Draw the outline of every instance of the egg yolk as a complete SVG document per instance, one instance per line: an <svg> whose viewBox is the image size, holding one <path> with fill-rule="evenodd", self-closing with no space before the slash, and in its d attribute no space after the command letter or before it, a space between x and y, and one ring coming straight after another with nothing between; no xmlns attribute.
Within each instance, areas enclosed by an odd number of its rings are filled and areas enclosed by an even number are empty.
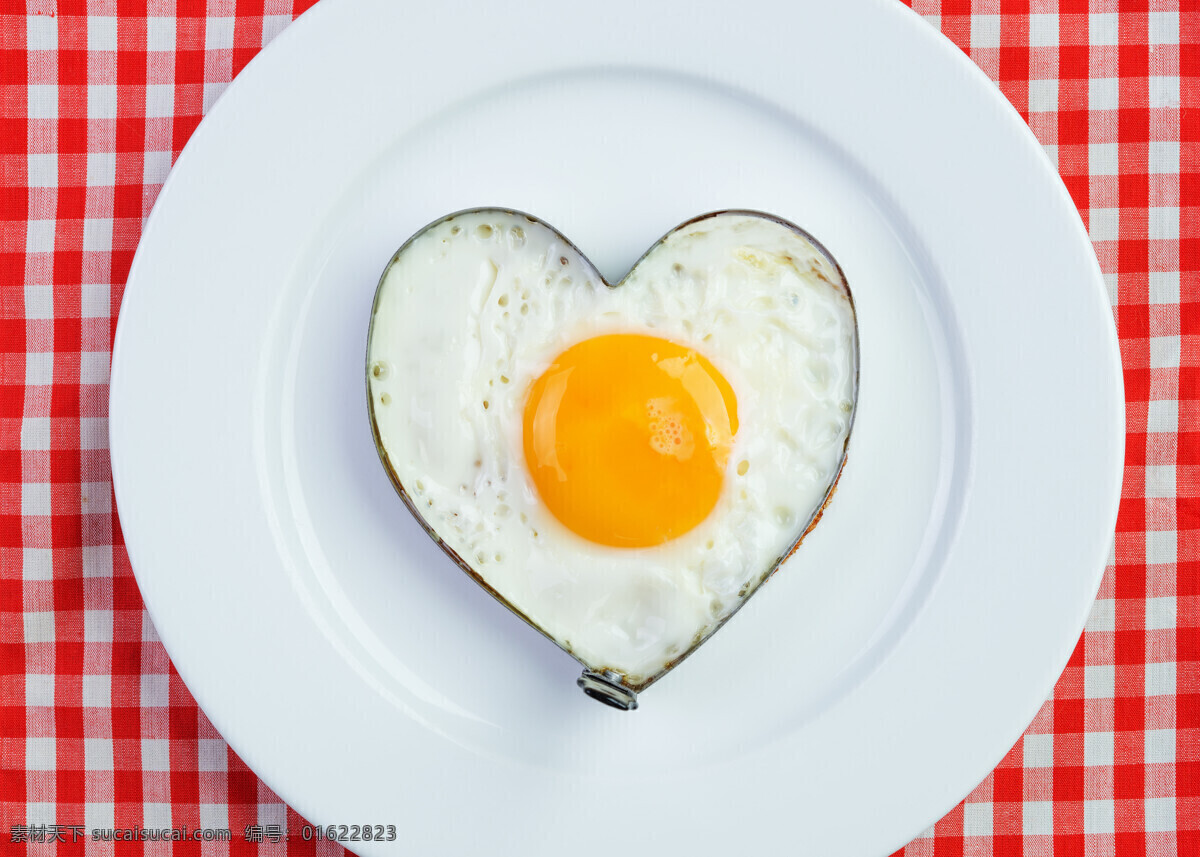
<svg viewBox="0 0 1200 857"><path fill-rule="evenodd" d="M611 546L640 547L656 545L688 532L706 518L718 500L733 438L737 430L736 398L730 385L706 358L688 347L650 335L610 334L585 340L564 351L532 385L524 411L523 443L526 462L542 501L564 525L587 540Z"/></svg>

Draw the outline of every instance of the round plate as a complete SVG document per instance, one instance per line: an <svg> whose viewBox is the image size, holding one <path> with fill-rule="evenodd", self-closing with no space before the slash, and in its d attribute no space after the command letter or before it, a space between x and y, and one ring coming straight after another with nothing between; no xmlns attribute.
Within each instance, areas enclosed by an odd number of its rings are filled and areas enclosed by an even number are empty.
<svg viewBox="0 0 1200 857"><path fill-rule="evenodd" d="M115 488L125 540L149 611L179 671L218 730L279 795L316 823L396 825L396 841L353 843L359 853L604 854L627 842L695 855L763 851L787 839L801 853L872 855L893 851L953 806L1003 757L1049 693L1081 630L1112 542L1122 464L1123 402L1114 325L1093 251L1068 195L1028 129L987 78L933 29L893 0L786 4L747 0L718 28L687 3L499 6L326 1L287 30L242 73L197 129L160 193L129 276L112 359L110 435ZM732 207L770 211L811 231L842 264L858 305L862 354L859 410L849 462L822 525L740 614L627 715L597 705L575 689L576 663L492 601L437 550L395 496L372 446L361 371L373 289L390 254L419 227L450 211L491 204L529 211L556 225L615 282L659 234L701 212Z"/></svg>

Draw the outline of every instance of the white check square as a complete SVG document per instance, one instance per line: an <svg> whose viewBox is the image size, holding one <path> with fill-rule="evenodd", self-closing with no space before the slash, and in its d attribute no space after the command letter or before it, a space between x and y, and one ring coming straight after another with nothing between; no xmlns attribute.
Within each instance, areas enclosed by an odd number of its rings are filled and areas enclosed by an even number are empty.
<svg viewBox="0 0 1200 857"><path fill-rule="evenodd" d="M26 30L25 43L30 46L37 46L38 53L48 54L57 50L58 44L57 36L58 32L58 17L40 14L26 15Z"/></svg>
<svg viewBox="0 0 1200 857"><path fill-rule="evenodd" d="M1170 531L1147 531L1146 536L1146 552L1147 562L1151 564L1164 564L1175 563L1177 559L1177 533L1173 530Z"/></svg>
<svg viewBox="0 0 1200 857"><path fill-rule="evenodd" d="M1112 835L1115 830L1115 806L1113 800L1085 800L1084 805L1084 834L1093 834Z"/></svg>
<svg viewBox="0 0 1200 857"><path fill-rule="evenodd" d="M110 357L108 352L99 352L85 351L80 353L80 383L86 385L107 384L109 379L110 363Z"/></svg>
<svg viewBox="0 0 1200 857"><path fill-rule="evenodd" d="M28 611L23 613L24 625L24 642L29 643L54 642L55 634L54 611Z"/></svg>
<svg viewBox="0 0 1200 857"><path fill-rule="evenodd" d="M110 708L112 703L111 686L111 676L107 674L82 675L82 706L90 708Z"/></svg>
<svg viewBox="0 0 1200 857"><path fill-rule="evenodd" d="M143 180L145 184L150 185L162 184L165 180L172 165L171 152L146 152L143 161Z"/></svg>
<svg viewBox="0 0 1200 857"><path fill-rule="evenodd" d="M258 823L262 825L278 825L282 827L286 824L286 807L280 803L272 803L266 804L260 803L258 806Z"/></svg>
<svg viewBox="0 0 1200 857"><path fill-rule="evenodd" d="M24 548L22 559L22 578L27 581L40 580L53 580L53 557L52 550L47 548Z"/></svg>
<svg viewBox="0 0 1200 857"><path fill-rule="evenodd" d="M168 118L174 116L174 86L167 84L148 84L146 88L146 99L145 112L147 118Z"/></svg>
<svg viewBox="0 0 1200 857"><path fill-rule="evenodd" d="M975 803L967 802L964 806L964 821L963 832L966 837L990 837L993 832L993 802L983 802Z"/></svg>
<svg viewBox="0 0 1200 857"><path fill-rule="evenodd" d="M1176 76L1151 76L1149 80L1149 107L1154 108L1171 108L1180 106L1180 78Z"/></svg>
<svg viewBox="0 0 1200 857"><path fill-rule="evenodd" d="M146 49L151 52L161 52L174 51L176 42L176 19L172 17L147 17L146 22Z"/></svg>
<svg viewBox="0 0 1200 857"><path fill-rule="evenodd" d="M1115 630L1115 599L1097 599L1094 603L1087 622L1086 629L1091 632L1106 632Z"/></svg>
<svg viewBox="0 0 1200 857"><path fill-rule="evenodd" d="M113 612L109 610L84 610L84 642L113 642Z"/></svg>
<svg viewBox="0 0 1200 857"><path fill-rule="evenodd" d="M1175 207L1151 207L1148 213L1148 230L1149 238L1163 240L1174 240L1179 238L1179 209Z"/></svg>
<svg viewBox="0 0 1200 857"><path fill-rule="evenodd" d="M1147 664L1145 670L1145 696L1167 696L1176 694L1176 665L1173 661Z"/></svg>
<svg viewBox="0 0 1200 857"><path fill-rule="evenodd" d="M1084 666L1085 688L1085 697L1089 699L1110 698L1114 696L1115 686L1115 669L1113 664L1102 665Z"/></svg>
<svg viewBox="0 0 1200 857"><path fill-rule="evenodd" d="M1029 14L1029 46L1034 47L1057 47L1059 43L1059 19L1058 14L1044 13Z"/></svg>
<svg viewBox="0 0 1200 857"><path fill-rule="evenodd" d="M117 111L117 89L115 85L107 84L87 85L88 119L115 119Z"/></svg>
<svg viewBox="0 0 1200 857"><path fill-rule="evenodd" d="M1176 830L1176 802L1174 797L1161 797L1159 798L1148 798L1145 802L1145 824L1147 832L1167 832Z"/></svg>
<svg viewBox="0 0 1200 857"><path fill-rule="evenodd" d="M1024 801L1022 809L1022 833L1026 836L1032 836L1049 835L1053 833L1053 801Z"/></svg>
<svg viewBox="0 0 1200 857"><path fill-rule="evenodd" d="M54 84L32 84L27 87L27 115L29 119L53 119L58 117L58 86Z"/></svg>
<svg viewBox="0 0 1200 857"><path fill-rule="evenodd" d="M1089 81L1089 109L1095 111L1107 111L1119 109L1119 78L1094 78Z"/></svg>
<svg viewBox="0 0 1200 857"><path fill-rule="evenodd" d="M80 418L80 449L85 450L107 449L107 418L100 417Z"/></svg>
<svg viewBox="0 0 1200 857"><path fill-rule="evenodd" d="M1118 44L1119 24L1119 17L1117 13L1096 13L1089 16L1089 43L1094 46Z"/></svg>
<svg viewBox="0 0 1200 857"><path fill-rule="evenodd" d="M83 808L85 828L89 836L92 830L106 830L115 828L115 805L111 802L93 802L89 801L84 803Z"/></svg>
<svg viewBox="0 0 1200 857"><path fill-rule="evenodd" d="M111 186L115 184L116 161L116 152L96 152L87 154L87 183L91 187ZM111 249L107 247L98 249Z"/></svg>
<svg viewBox="0 0 1200 857"><path fill-rule="evenodd" d="M1030 80L1029 85L1029 112L1053 112L1057 110L1058 98L1058 80Z"/></svg>
<svg viewBox="0 0 1200 857"><path fill-rule="evenodd" d="M90 252L109 252L112 248L113 240L113 219L90 218L84 220L83 231L83 250Z"/></svg>
<svg viewBox="0 0 1200 857"><path fill-rule="evenodd" d="M1149 299L1151 304L1176 303L1180 302L1180 274L1178 270L1165 272L1149 272Z"/></svg>
<svg viewBox="0 0 1200 857"><path fill-rule="evenodd" d="M141 742L141 762L143 770L152 771L170 771L170 753L168 739L159 739L143 738Z"/></svg>
<svg viewBox="0 0 1200 857"><path fill-rule="evenodd" d="M1145 624L1146 630L1163 630L1177 627L1177 611L1176 598L1172 596L1146 598Z"/></svg>
<svg viewBox="0 0 1200 857"><path fill-rule="evenodd" d="M113 566L112 547L105 545L85 546L83 550L83 578L111 577L113 572Z"/></svg>
<svg viewBox="0 0 1200 857"><path fill-rule="evenodd" d="M1100 144L1089 144L1089 174L1094 175L1108 175L1115 176L1119 174L1118 146L1114 143L1102 143ZM1093 216L1099 211L1118 212L1117 208L1097 209L1092 211Z"/></svg>
<svg viewBox="0 0 1200 857"><path fill-rule="evenodd" d="M104 52L117 51L118 44L117 18L111 16L89 15L87 19L87 46L89 51Z"/></svg>
<svg viewBox="0 0 1200 857"><path fill-rule="evenodd" d="M25 679L25 704L29 707L53 707L55 692L55 674L26 674Z"/></svg>
<svg viewBox="0 0 1200 857"><path fill-rule="evenodd" d="M1175 763L1175 747L1176 739L1174 729L1162 729L1160 730L1146 730L1144 738L1144 761L1148 764L1162 764Z"/></svg>
<svg viewBox="0 0 1200 857"><path fill-rule="evenodd" d="M1102 766L1109 766L1113 764L1114 756L1114 732L1091 732L1084 735L1084 764L1089 767Z"/></svg>
<svg viewBox="0 0 1200 857"><path fill-rule="evenodd" d="M167 707L169 703L169 676L161 674L142 674L140 681L140 700L142 707Z"/></svg>
<svg viewBox="0 0 1200 857"><path fill-rule="evenodd" d="M114 752L112 739L106 738L96 738L92 739L84 738L84 744L85 766L87 771L110 771L114 769Z"/></svg>
<svg viewBox="0 0 1200 857"><path fill-rule="evenodd" d="M25 384L30 387L46 386L53 384L54 358L54 352L28 352L25 356ZM26 293L27 297L26 306L29 307L29 300L30 292L50 291L53 287L37 286L26 286ZM46 318L52 317L47 314Z"/></svg>
<svg viewBox="0 0 1200 857"><path fill-rule="evenodd" d="M205 47L207 51L226 50L233 48L234 37L235 17L209 17L206 22Z"/></svg>
<svg viewBox="0 0 1200 857"><path fill-rule="evenodd" d="M24 483L21 492L21 511L23 516L49 516L51 512L51 485L47 483Z"/></svg>
<svg viewBox="0 0 1200 857"><path fill-rule="evenodd" d="M56 221L44 219L32 220L26 222L26 253L46 253L53 252L55 239Z"/></svg>
<svg viewBox="0 0 1200 857"><path fill-rule="evenodd" d="M52 737L26 737L25 742L25 765L27 771L51 771L57 769L56 750L56 739Z"/></svg>
<svg viewBox="0 0 1200 857"><path fill-rule="evenodd" d="M998 48L1000 44L1000 15L990 14L972 14L971 19L971 46L976 49L983 48Z"/></svg>
<svg viewBox="0 0 1200 857"><path fill-rule="evenodd" d="M21 446L22 450L48 450L50 446L50 421L48 417L28 417L22 420Z"/></svg>
<svg viewBox="0 0 1200 857"><path fill-rule="evenodd" d="M32 188L54 188L58 186L58 164L57 155L53 153L27 154L28 186Z"/></svg>
<svg viewBox="0 0 1200 857"><path fill-rule="evenodd" d="M1053 766L1054 751L1053 734L1026 734L1023 740L1023 751L1024 767L1031 768L1044 768Z"/></svg>
<svg viewBox="0 0 1200 857"><path fill-rule="evenodd" d="M83 284L81 288L81 299L80 312L82 318L108 318L111 314L111 293L108 284Z"/></svg>
<svg viewBox="0 0 1200 857"><path fill-rule="evenodd" d="M1163 12L1153 11L1148 13L1149 22L1148 31L1148 40L1150 44L1179 44L1179 11L1169 11Z"/></svg>
<svg viewBox="0 0 1200 857"><path fill-rule="evenodd" d="M1101 208L1090 211L1090 224L1089 233L1092 241L1115 241L1119 236L1119 209L1113 208Z"/></svg>
<svg viewBox="0 0 1200 857"><path fill-rule="evenodd" d="M229 829L228 808L225 804L200 803L199 808L200 828L210 830Z"/></svg>
<svg viewBox="0 0 1200 857"><path fill-rule="evenodd" d="M1179 172L1180 156L1180 145L1178 141L1150 141L1148 152L1148 170L1150 174L1171 175Z"/></svg>
<svg viewBox="0 0 1200 857"><path fill-rule="evenodd" d="M171 805L169 803L147 802L143 804L143 821L142 826L147 829L169 829L172 825Z"/></svg>
<svg viewBox="0 0 1200 857"><path fill-rule="evenodd" d="M222 739L198 739L198 771L227 771L227 745Z"/></svg>
<svg viewBox="0 0 1200 857"><path fill-rule="evenodd" d="M1176 470L1175 465L1152 465L1146 467L1146 498L1167 498L1175 496L1176 486Z"/></svg>

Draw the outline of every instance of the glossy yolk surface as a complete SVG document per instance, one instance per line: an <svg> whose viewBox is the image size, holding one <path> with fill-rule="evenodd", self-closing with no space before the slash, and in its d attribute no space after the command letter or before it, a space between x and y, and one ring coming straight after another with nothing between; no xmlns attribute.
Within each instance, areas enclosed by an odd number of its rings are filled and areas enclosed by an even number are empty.
<svg viewBox="0 0 1200 857"><path fill-rule="evenodd" d="M585 340L564 351L532 386L524 409L523 440L525 459L542 501L563 524L585 539L611 546L638 547L656 545L686 533L708 516L718 499L733 438L737 430L736 398L730 385L706 358L689 348L651 335L611 334Z"/></svg>

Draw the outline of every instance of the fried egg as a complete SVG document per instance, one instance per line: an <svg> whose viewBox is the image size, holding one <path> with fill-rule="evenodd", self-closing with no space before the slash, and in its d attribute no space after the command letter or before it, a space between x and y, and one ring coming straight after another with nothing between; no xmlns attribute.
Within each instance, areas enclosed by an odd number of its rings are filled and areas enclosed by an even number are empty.
<svg viewBox="0 0 1200 857"><path fill-rule="evenodd" d="M378 288L368 347L368 387L377 446L403 496L437 539L507 604L589 667L636 689L655 679L718 627L785 557L821 510L839 473L854 413L858 366L854 309L840 272L824 252L791 225L764 215L734 212L704 216L672 232L652 248L619 285L611 288L577 249L548 224L518 213L487 209L446 217L421 231L393 257Z"/></svg>

